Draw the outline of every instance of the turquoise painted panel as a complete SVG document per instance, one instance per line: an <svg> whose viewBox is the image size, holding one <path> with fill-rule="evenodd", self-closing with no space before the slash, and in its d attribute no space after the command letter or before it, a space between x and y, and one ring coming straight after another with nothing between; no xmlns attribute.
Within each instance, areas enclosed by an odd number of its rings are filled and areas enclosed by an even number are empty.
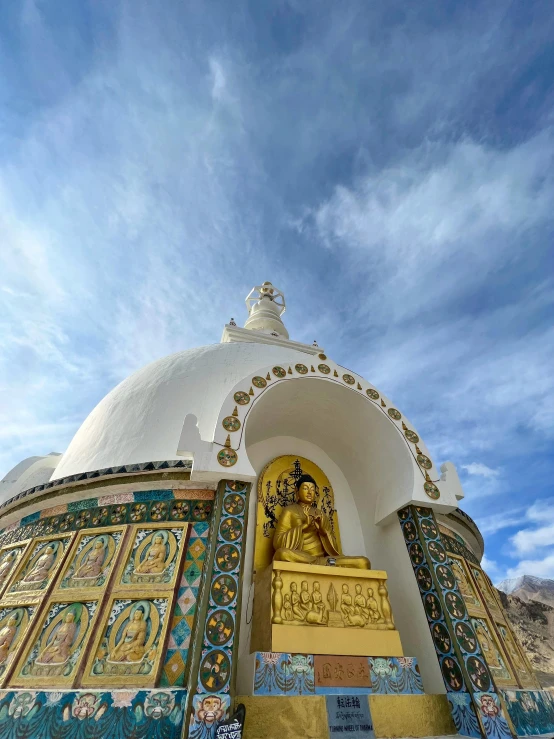
<svg viewBox="0 0 554 739"><path fill-rule="evenodd" d="M182 732L185 708L186 690L116 690L107 692L85 691L19 691L0 691L0 738L5 739L28 739L32 737L43 739L98 739L179 739Z"/></svg>

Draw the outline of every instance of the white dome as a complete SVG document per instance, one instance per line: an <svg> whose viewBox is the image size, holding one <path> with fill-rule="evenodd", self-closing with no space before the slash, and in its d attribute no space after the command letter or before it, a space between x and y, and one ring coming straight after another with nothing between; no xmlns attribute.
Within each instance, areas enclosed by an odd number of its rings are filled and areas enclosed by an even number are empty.
<svg viewBox="0 0 554 739"><path fill-rule="evenodd" d="M192 413L196 416L201 437L206 440L211 439L222 403L233 386L244 377L269 364L290 364L301 361L306 362L306 353L293 348L259 343L236 342L205 346L177 353L156 361L136 372L113 389L88 416L75 435L51 478L55 479L79 473L128 464L175 459L185 416Z"/></svg>

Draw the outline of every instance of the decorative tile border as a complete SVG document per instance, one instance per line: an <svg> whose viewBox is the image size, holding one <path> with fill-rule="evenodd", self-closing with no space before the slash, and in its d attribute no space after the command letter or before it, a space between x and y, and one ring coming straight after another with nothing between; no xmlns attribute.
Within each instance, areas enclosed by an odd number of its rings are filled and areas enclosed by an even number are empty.
<svg viewBox="0 0 554 739"><path fill-rule="evenodd" d="M5 739L39 736L43 739L57 739L62 736L74 739L103 739L108 736L114 739L162 737L166 739L179 739L182 734L185 710L186 690L153 690L73 691L28 691L0 690L0 734Z"/></svg>
<svg viewBox="0 0 554 739"><path fill-rule="evenodd" d="M449 559L441 540L441 535L432 510L428 508L409 506L398 512L401 527L419 589L452 710L452 715L458 731L472 737L479 737L483 735L489 739L510 739L512 734L505 717L498 693L474 632Z"/></svg>
<svg viewBox="0 0 554 739"><path fill-rule="evenodd" d="M183 686L186 678L186 669L191 637L198 604L198 595L206 552L209 529L209 522L195 523L192 528L188 543L183 572L179 586L163 668L160 681L161 687L172 686Z"/></svg>
<svg viewBox="0 0 554 739"><path fill-rule="evenodd" d="M8 506L17 501L30 495L74 482L78 482L101 477L124 474L173 469L183 469L192 470L192 460L184 460L168 460L118 466L76 474L56 479L28 489L9 499L0 505L0 510Z"/></svg>
<svg viewBox="0 0 554 739"><path fill-rule="evenodd" d="M156 489L148 491L127 492L87 499L61 505L31 514L11 525L0 534L0 546L6 544L37 536L124 523L156 523L164 521L182 521L197 522L208 521L212 514L214 492L209 490L177 490Z"/></svg>
<svg viewBox="0 0 554 739"><path fill-rule="evenodd" d="M423 686L416 658L409 657L373 658L355 658L366 660L371 687L358 687L344 686L341 682L347 675L336 674L336 685L323 687L317 685L314 673L314 655L306 655L283 653L257 652L253 691L253 695L278 696L309 695L344 694L423 694ZM349 657L344 657L345 668L348 669Z"/></svg>
<svg viewBox="0 0 554 739"><path fill-rule="evenodd" d="M207 612L204 621L204 635L197 684L197 694L226 694L230 692L234 670L234 662L237 644L235 640L235 633L237 626L237 610L240 597L240 572L244 553L243 549L248 499L249 485L241 483L225 482L211 576L209 580L210 587Z"/></svg>

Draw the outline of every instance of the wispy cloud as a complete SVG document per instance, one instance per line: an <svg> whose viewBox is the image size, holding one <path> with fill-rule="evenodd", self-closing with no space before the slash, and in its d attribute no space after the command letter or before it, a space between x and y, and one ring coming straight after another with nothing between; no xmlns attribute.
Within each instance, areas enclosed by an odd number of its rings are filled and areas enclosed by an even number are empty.
<svg viewBox="0 0 554 739"><path fill-rule="evenodd" d="M244 315L243 300L250 287L269 277L287 293L287 325L293 338L324 344L328 353L381 387L413 422L439 463L449 458L457 464L467 496L464 505L491 536L490 556L500 570L512 564L501 539L522 506L553 495L554 391L553 275L548 261L553 229L554 167L552 67L543 63L551 36L549 2L538 2L530 15L495 0L480 8L462 4L437 15L434 2L338 5L323 1L316 12L301 3L283 2L267 18L244 4L165 5L164 11L144 0L60 11L54 3L15 3L2 30L0 94L8 103L0 141L0 231L2 235L0 307L1 464L7 468L25 455L64 449L80 421L114 384L152 359L192 346L218 341L224 321ZM548 526L529 517L520 531ZM511 547L526 547L524 533Z"/></svg>

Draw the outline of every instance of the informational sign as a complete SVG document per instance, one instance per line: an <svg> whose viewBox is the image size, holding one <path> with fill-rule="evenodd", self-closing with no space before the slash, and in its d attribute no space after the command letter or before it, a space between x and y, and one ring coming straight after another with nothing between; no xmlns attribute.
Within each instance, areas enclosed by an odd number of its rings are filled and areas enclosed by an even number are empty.
<svg viewBox="0 0 554 739"><path fill-rule="evenodd" d="M245 719L245 706L240 703L232 717L226 721L221 723L217 728L216 735L216 739L242 739Z"/></svg>
<svg viewBox="0 0 554 739"><path fill-rule="evenodd" d="M359 687L371 687L370 679L368 657L344 656L314 655L314 662L315 684L320 687L338 687L342 688Z"/></svg>
<svg viewBox="0 0 554 739"><path fill-rule="evenodd" d="M327 695L326 700L329 730L331 739L343 735L352 739L374 739L375 736L369 706L367 695Z"/></svg>

